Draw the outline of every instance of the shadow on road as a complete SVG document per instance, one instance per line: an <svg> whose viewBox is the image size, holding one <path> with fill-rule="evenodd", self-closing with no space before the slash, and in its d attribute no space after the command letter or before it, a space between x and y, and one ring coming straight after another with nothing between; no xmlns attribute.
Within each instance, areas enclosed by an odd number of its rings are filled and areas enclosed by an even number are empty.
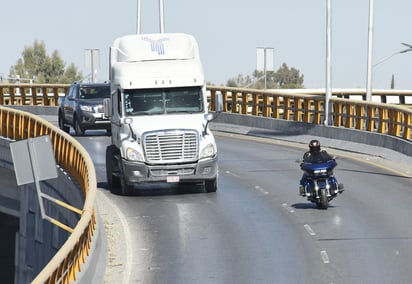
<svg viewBox="0 0 412 284"><path fill-rule="evenodd" d="M308 202L306 203L295 203L290 206L297 210L301 210L312 209L319 210L321 209L317 208L316 204ZM334 208L336 207L332 205L330 203L328 208Z"/></svg>
<svg viewBox="0 0 412 284"><path fill-rule="evenodd" d="M130 196L161 196L172 195L189 194L206 193L205 189L203 184L179 183L174 184L156 183L150 183L152 184L136 185L133 192ZM102 188L112 192L112 194L121 195L116 191L111 191L107 182L100 182L97 184L98 188Z"/></svg>

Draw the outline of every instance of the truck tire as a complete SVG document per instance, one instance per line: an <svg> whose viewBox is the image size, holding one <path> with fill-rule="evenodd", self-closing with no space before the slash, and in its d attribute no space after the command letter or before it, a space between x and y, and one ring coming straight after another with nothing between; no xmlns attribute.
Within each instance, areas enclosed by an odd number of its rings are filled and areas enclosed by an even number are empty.
<svg viewBox="0 0 412 284"><path fill-rule="evenodd" d="M120 172L120 194L126 196L132 195L132 194L134 190L134 185L130 185L126 183L126 179L123 172L122 168L119 164Z"/></svg>
<svg viewBox="0 0 412 284"><path fill-rule="evenodd" d="M106 176L109 189L112 193L117 193L116 191L120 186L120 182L119 178L118 169L114 166L118 163L114 157L116 149L113 145L111 145L106 148Z"/></svg>
<svg viewBox="0 0 412 284"><path fill-rule="evenodd" d="M216 192L217 190L217 178L210 180L205 180L205 186L206 192Z"/></svg>

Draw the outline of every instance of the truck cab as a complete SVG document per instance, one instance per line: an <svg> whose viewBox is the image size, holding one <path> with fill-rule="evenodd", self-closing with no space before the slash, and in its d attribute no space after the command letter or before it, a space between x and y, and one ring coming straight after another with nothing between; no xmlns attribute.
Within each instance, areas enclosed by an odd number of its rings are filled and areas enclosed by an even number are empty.
<svg viewBox="0 0 412 284"><path fill-rule="evenodd" d="M185 34L161 34L141 34L125 36L115 40L110 52L110 76L111 94L110 99L105 100L105 115L111 118L111 143L106 150L106 169L109 186L114 190L119 187L121 194L127 195L132 193L135 184L159 182L172 183L190 182L195 183L203 183L207 192L216 192L218 175L217 148L213 134L207 125L215 117L216 113L209 113L203 68L200 59L197 42L192 36ZM217 112L222 109L218 107Z"/></svg>

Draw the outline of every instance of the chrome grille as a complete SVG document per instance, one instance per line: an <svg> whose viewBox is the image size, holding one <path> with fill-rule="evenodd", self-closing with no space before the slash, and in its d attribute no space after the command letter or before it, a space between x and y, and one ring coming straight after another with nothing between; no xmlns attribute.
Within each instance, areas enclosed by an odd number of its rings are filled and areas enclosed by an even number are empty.
<svg viewBox="0 0 412 284"><path fill-rule="evenodd" d="M96 105L98 106L94 106L94 109L93 107L95 113L103 113L104 111L103 105Z"/></svg>
<svg viewBox="0 0 412 284"><path fill-rule="evenodd" d="M148 162L160 164L160 163L187 162L196 161L198 158L198 136L196 131L188 131L174 130L172 131L150 132L143 136L145 154Z"/></svg>

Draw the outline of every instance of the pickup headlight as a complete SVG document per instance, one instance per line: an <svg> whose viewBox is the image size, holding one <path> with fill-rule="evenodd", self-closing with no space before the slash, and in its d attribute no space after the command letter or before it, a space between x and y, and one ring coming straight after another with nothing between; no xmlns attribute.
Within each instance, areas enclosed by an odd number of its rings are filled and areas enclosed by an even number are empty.
<svg viewBox="0 0 412 284"><path fill-rule="evenodd" d="M134 161L143 161L143 158L140 153L135 150L136 149L131 148L127 148L126 151L126 156L127 160Z"/></svg>
<svg viewBox="0 0 412 284"><path fill-rule="evenodd" d="M93 112L93 107L89 105L80 105L80 109L83 111L89 112Z"/></svg>
<svg viewBox="0 0 412 284"><path fill-rule="evenodd" d="M201 151L200 155L200 159L214 156L216 153L216 148L214 144L210 143Z"/></svg>

